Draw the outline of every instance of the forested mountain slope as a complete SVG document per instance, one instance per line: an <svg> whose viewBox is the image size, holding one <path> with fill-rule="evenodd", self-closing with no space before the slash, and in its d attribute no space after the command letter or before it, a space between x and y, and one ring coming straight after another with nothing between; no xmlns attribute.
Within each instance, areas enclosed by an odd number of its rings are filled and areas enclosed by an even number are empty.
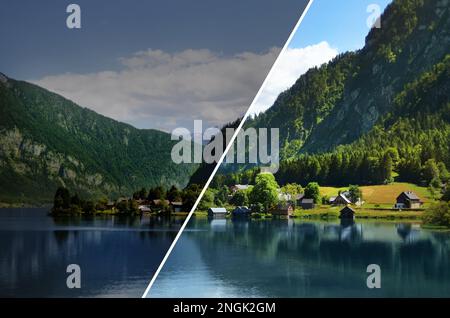
<svg viewBox="0 0 450 318"><path fill-rule="evenodd" d="M26 82L13 80L0 73L0 202L43 203L51 201L56 188L61 185L86 197L106 196L112 198L122 195L128 195L138 188L160 185L169 185L185 186L197 165L178 165L173 163L170 155L173 143L169 134L155 130L141 130L98 114L86 108L81 107L63 97Z"/></svg>
<svg viewBox="0 0 450 318"><path fill-rule="evenodd" d="M281 94L269 110L246 123L247 127L280 127L281 168L277 175L279 182L300 182L318 181L324 184L374 184L392 180L393 171L398 172L399 179L420 183L431 181L425 170L447 170L450 166L450 138L449 73L450 35L449 0L394 0L386 9L381 18L381 28L371 30L366 38L366 44L364 48L356 52L342 54L329 63L310 70L298 79L292 87Z"/></svg>

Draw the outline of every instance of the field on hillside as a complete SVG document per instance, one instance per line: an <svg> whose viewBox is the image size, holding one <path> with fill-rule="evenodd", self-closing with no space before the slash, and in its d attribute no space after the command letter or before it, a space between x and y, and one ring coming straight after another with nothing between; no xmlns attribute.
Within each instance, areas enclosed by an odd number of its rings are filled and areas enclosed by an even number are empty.
<svg viewBox="0 0 450 318"><path fill-rule="evenodd" d="M373 206L378 205L381 207L391 207L395 204L397 196L404 191L412 191L416 193L426 205L434 200L426 187L422 187L409 183L393 183L386 185L364 186L360 187L362 191L365 204L365 206ZM348 187L339 188L335 187L320 187L321 196L336 196L338 192L348 190Z"/></svg>

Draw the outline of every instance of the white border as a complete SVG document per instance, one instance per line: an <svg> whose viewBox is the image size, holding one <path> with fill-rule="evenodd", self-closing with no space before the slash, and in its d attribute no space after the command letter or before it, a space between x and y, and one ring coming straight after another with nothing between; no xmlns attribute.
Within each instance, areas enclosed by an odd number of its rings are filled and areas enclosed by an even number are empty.
<svg viewBox="0 0 450 318"><path fill-rule="evenodd" d="M221 165L225 157L232 145L233 145L237 135L250 114L250 111L266 86L268 80L276 67L281 55L285 52L293 37L314 0L310 0L304 10L300 18L294 27L289 36L278 56L271 68L263 83L257 93L248 109L234 133L226 148L202 190L194 205L189 213L171 245L165 255L157 270L153 276L142 296L142 298L147 298L149 292L160 272L167 260L181 235L188 223L193 213L196 209L205 192L208 188L218 169Z"/></svg>

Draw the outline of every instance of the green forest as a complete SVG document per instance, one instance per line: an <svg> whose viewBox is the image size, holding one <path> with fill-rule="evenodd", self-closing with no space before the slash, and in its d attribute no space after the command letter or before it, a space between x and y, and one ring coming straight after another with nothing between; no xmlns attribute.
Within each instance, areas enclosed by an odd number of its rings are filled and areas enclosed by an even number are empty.
<svg viewBox="0 0 450 318"><path fill-rule="evenodd" d="M280 94L271 108L247 122L244 127L278 127L280 132L280 167L275 176L278 184L297 183L303 186L312 181L331 186L346 186L350 184L369 185L386 184L395 181L412 183L433 188L437 191L444 191L449 178L450 158L450 103L448 99L450 86L449 78L450 68L449 20L448 13L438 0L396 0L389 5L381 17L382 29L372 29L367 36L365 47L358 51L341 54L328 63L311 69L299 78L292 87ZM214 183L252 183L259 168L251 165L227 165L221 168L221 174Z"/></svg>
<svg viewBox="0 0 450 318"><path fill-rule="evenodd" d="M346 185L350 183L365 184L380 184L392 182L395 175L397 180L411 182L424 185L431 184L435 186L448 182L450 176L447 168L450 167L450 104L447 99L450 84L449 80L450 70L450 54L443 61L434 66L431 71L424 73L418 80L406 85L404 90L395 97L393 110L387 113L375 124L370 132L362 136L359 140L347 145L341 145L331 152L314 154L302 154L295 158L282 162L277 177L280 183L297 182L301 184L314 180L322 184L335 185Z"/></svg>
<svg viewBox="0 0 450 318"><path fill-rule="evenodd" d="M445 202L450 200L450 103L448 98L450 87L450 22L448 10L442 2L437 0L394 0L381 16L381 29L372 28L366 38L365 45L361 50L341 54L328 63L310 69L288 89L280 94L273 105L267 111L248 120L243 127L264 128L280 128L280 166L273 180L283 189L295 186L301 189L313 185L341 188L346 187L389 185L401 183L426 189L432 198L444 201L433 206L425 218L427 223L450 224L449 205ZM216 202L215 196L225 188L237 184L257 185L261 170L258 165L227 164L222 166L212 183L211 198ZM236 193L237 197L233 204L257 204L249 191L246 195ZM432 218L440 214L440 223Z"/></svg>
<svg viewBox="0 0 450 318"><path fill-rule="evenodd" d="M85 215L106 214L129 215L141 214L144 212L139 209L140 205L148 207L148 213L156 214L162 216L169 216L175 212L172 204L179 201L182 209L181 213L185 213L190 211L194 205L201 191L201 186L194 184L180 190L175 184L167 189L163 186L159 186L147 188L143 187L139 190L134 192L131 197L120 197L115 200L111 200L105 196L99 199L87 199L83 198L76 192L72 192L68 189L64 187L58 187L54 195L51 213L54 216L69 215Z"/></svg>
<svg viewBox="0 0 450 318"><path fill-rule="evenodd" d="M175 164L171 159L171 150L176 141L172 141L170 134L161 131L149 129L137 129L130 125L116 121L79 106L63 97L32 84L7 78L5 82L0 82L0 203L39 204L50 203L57 188L61 186L79 194L86 199L97 199L101 197L115 198L126 195L143 186L169 186L173 184L184 188L198 165L194 164Z"/></svg>

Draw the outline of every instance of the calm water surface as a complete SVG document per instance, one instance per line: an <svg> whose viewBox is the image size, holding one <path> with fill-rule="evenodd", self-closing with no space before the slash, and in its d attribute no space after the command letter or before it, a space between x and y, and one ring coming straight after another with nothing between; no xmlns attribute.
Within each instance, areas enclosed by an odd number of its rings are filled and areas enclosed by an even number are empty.
<svg viewBox="0 0 450 318"><path fill-rule="evenodd" d="M392 223L383 223L371 221L342 224L335 222L288 220L257 221L207 220L193 219L179 240L177 245L150 292L149 297L336 297L450 297L450 233L423 230L418 224ZM381 289L368 289L366 285L368 264L377 264L381 266Z"/></svg>
<svg viewBox="0 0 450 318"><path fill-rule="evenodd" d="M0 209L0 296L9 297L141 297L149 281L156 270L181 225L182 219L161 219L146 217L120 217L114 216L88 217L49 217L47 209ZM73 263L81 266L81 289L67 289L66 284L66 266Z"/></svg>

